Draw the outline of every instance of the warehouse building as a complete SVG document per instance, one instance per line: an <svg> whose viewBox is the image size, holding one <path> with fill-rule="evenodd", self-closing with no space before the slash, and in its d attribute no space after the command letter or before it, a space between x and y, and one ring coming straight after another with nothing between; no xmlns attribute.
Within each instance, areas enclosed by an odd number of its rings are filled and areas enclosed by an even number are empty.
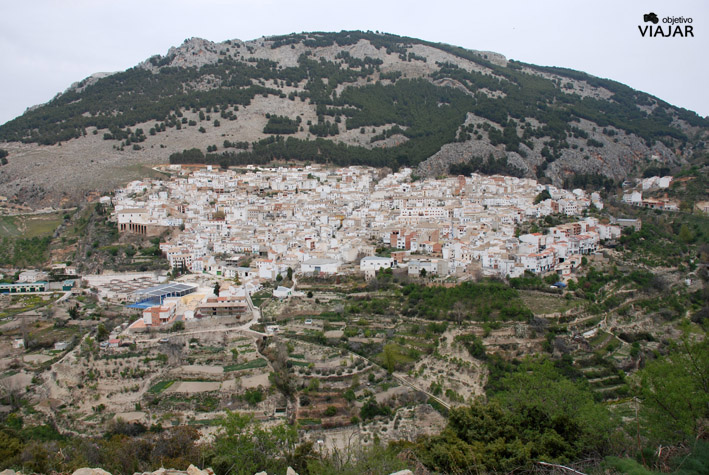
<svg viewBox="0 0 709 475"><path fill-rule="evenodd" d="M198 289L197 285L181 283L168 283L155 286L145 289L138 290L132 294L134 303L127 307L134 308L145 309L157 305L161 305L166 298L175 297L181 297L193 293Z"/></svg>

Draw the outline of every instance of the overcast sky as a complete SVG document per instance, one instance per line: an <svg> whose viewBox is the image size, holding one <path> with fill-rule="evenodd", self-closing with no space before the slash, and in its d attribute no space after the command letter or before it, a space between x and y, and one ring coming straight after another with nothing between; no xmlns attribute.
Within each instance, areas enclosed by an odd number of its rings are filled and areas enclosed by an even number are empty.
<svg viewBox="0 0 709 475"><path fill-rule="evenodd" d="M0 1L0 124L22 114L27 107L48 101L71 84L94 73L125 70L155 54L163 54L189 37L201 37L215 42L230 39L252 40L259 37L309 31L372 30L501 53L508 58L541 65L561 66L616 80L704 116L709 115L708 72L709 0L648 1L644 0L603 0L585 3L569 0L404 1L338 0L120 0L29 0L25 2ZM692 18L694 38L642 38L637 25L644 25L642 15L652 11L661 19L669 16Z"/></svg>

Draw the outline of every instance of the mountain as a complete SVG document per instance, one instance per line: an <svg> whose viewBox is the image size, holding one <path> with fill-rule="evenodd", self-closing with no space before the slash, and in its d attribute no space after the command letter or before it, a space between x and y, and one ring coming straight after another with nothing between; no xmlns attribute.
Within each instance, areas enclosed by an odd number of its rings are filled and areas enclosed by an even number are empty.
<svg viewBox="0 0 709 475"><path fill-rule="evenodd" d="M65 92L0 127L0 147L10 152L8 165L0 167L0 195L32 203L47 203L62 198L70 199L91 190L104 190L145 173L143 166L158 163L202 162L229 165L292 160L387 167L416 167L419 176L478 171L532 176L560 185L601 185L620 181L649 167L671 169L682 165L703 148L709 131L709 120L617 82L568 69L536 66L506 59L503 55L386 34L351 31L292 34L249 41L229 40L219 44L195 37L126 71L94 75L69 87Z"/></svg>

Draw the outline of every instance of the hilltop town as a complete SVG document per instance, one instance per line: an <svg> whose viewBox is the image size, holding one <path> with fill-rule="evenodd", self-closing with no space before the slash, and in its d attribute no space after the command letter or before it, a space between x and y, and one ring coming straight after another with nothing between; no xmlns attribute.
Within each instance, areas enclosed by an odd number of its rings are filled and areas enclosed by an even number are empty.
<svg viewBox="0 0 709 475"><path fill-rule="evenodd" d="M68 473L91 464L116 473L150 473L162 466L223 475L263 473L469 473L612 473L706 466L709 302L709 178L706 153L707 119L621 84L568 69L527 64L495 54L377 32L306 33L218 43L193 38L124 72L92 76L0 128L0 405L0 467L31 473Z"/></svg>
<svg viewBox="0 0 709 475"><path fill-rule="evenodd" d="M8 394L3 412L23 415L24 423L69 434L193 427L206 444L223 428L223 417L236 412L268 427L297 423L299 441L316 446L327 458L351 447L373 448L381 441L416 441L435 436L445 427L447 414L493 392L510 362L545 353L587 383L584 390L626 408L632 374L670 339L681 338L683 321L701 322L704 267L694 263L702 256L690 246L702 218L651 204L673 199L651 197L693 182L655 177L624 184L624 196L650 195L632 207L617 199L625 218L612 217L598 192L561 189L526 178L477 175L420 179L408 168L389 174L367 167L329 168L323 166L218 168L166 164L155 171L162 177L131 182L63 220L59 244L85 232L73 255L104 255L103 264L128 265L129 270L88 273L81 260L18 272L0 286L3 302L1 381ZM665 219L685 219L678 237L659 233Z"/></svg>
<svg viewBox="0 0 709 475"><path fill-rule="evenodd" d="M597 251L601 241L616 239L621 235L619 225L601 224L597 218L580 218L592 206L599 210L604 206L598 193L587 194L582 190L567 191L529 179L511 177L474 175L412 181L409 168L380 178L378 170L361 167L330 170L315 166L288 169L248 168L241 172L204 169L194 171L174 165L167 168L175 175L169 180L136 181L117 191L111 199L119 231L159 236L168 228L180 229L159 245L172 269L250 281L249 277L274 280L288 271L305 274L337 274L358 268L363 272L395 267L407 268L409 273L468 279L473 276L520 277L526 270L536 273L552 271L568 276L582 256ZM551 228L548 235L515 233L516 227L527 220L542 218L555 213L579 219ZM245 256L256 256L247 267L237 265ZM387 257L372 259L377 249L386 250Z"/></svg>

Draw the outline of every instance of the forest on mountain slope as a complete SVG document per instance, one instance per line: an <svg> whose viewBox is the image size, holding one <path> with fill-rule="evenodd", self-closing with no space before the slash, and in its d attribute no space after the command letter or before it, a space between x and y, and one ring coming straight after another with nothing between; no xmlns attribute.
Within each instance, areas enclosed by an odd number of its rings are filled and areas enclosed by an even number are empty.
<svg viewBox="0 0 709 475"><path fill-rule="evenodd" d="M340 165L415 166L440 150L443 145L470 140L483 140L524 157L530 150L541 154L547 164L561 157L571 138L584 140L587 150L602 152L603 144L579 127L580 120L588 120L609 136L621 131L641 138L649 148L658 143L687 155L705 145L691 129L707 130L709 122L691 111L680 109L619 83L568 69L540 67L510 60L505 67L487 60L483 54L448 45L392 35L356 32L297 34L268 38L262 49L290 48L298 44L307 48L297 59L297 66L285 66L273 60L246 55L257 50L256 46L227 42L217 61L198 67L173 67L170 56L151 58L148 63L154 69L138 66L68 91L0 127L0 140L50 145L80 137L91 131L124 146L142 141L134 129L137 125L155 121L151 134L191 126L184 116L187 111L213 111L220 121L237 120L240 107L248 106L256 95L277 97L283 101L304 101L316 108L317 122L302 125L313 135L307 139L284 136L298 129L270 126L263 130L269 137L250 143L246 150L207 154L201 161L225 166L279 160L307 160ZM341 132L387 125L397 124L384 135L402 134L407 140L397 146L372 148L345 144L337 136ZM424 64L428 60L410 51L416 45L431 47L477 65L485 72L470 70L452 62L425 65L434 69L418 78L404 77L400 64ZM365 41L400 62L385 70L380 58L353 56L343 48ZM610 92L607 100L574 93L573 80ZM333 60L318 55L321 48L340 47ZM468 113L488 121L483 125L464 124ZM181 163L186 159L178 154L171 161ZM296 117L284 117L280 120L296 121Z"/></svg>

